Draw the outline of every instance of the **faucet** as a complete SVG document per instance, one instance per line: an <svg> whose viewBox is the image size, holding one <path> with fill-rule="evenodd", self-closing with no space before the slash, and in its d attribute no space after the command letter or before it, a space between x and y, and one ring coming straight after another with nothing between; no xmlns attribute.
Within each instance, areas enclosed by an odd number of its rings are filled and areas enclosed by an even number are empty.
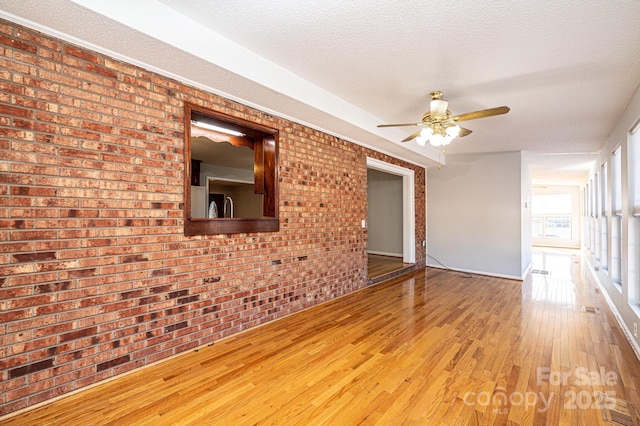
<svg viewBox="0 0 640 426"><path fill-rule="evenodd" d="M229 196L225 198L225 199L223 207L223 217L226 217L227 207L227 202L229 202L230 208L230 216L228 217L233 218L234 216L234 206L232 198Z"/></svg>

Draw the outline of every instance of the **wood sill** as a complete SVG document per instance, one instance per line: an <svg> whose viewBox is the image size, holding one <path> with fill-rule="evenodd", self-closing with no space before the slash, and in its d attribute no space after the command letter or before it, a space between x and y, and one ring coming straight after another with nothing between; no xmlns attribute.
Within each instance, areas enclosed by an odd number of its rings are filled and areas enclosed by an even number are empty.
<svg viewBox="0 0 640 426"><path fill-rule="evenodd" d="M225 234L249 233L260 232L275 232L279 231L279 220L276 218L221 218L214 219L202 218L190 218L185 221L184 232L185 236Z"/></svg>

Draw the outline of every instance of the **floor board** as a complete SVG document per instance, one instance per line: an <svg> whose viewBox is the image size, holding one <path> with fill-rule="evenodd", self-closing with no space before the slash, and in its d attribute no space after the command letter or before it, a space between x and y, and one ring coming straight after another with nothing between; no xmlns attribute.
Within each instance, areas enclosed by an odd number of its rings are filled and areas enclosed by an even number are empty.
<svg viewBox="0 0 640 426"><path fill-rule="evenodd" d="M368 253L368 278L371 280L393 273L412 266L412 264L403 263L403 259L399 257L388 256L372 254Z"/></svg>
<svg viewBox="0 0 640 426"><path fill-rule="evenodd" d="M513 425L607 424L604 419L617 411L638 426L636 411L640 404L640 364L575 250L534 250L534 268L550 271L549 275L533 274L523 282L480 276L465 278L460 274L434 269L416 271L372 286L342 298L265 325L95 387L3 421L2 425L46 425L283 424L400 424ZM583 311L583 306L596 308L595 312Z"/></svg>

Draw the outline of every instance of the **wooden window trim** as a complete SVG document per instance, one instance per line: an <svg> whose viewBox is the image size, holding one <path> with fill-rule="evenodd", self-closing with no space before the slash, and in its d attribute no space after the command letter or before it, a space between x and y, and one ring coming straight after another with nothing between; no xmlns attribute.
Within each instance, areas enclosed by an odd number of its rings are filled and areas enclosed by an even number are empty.
<svg viewBox="0 0 640 426"><path fill-rule="evenodd" d="M208 109L189 103L185 103L185 114L184 191L185 195L184 214L184 232L186 236L261 232L274 232L279 231L278 144L278 131L274 129ZM254 148L254 177L256 181L255 188L257 192L263 194L263 218L191 218L191 122L192 112L219 119L261 132L270 135L256 142Z"/></svg>

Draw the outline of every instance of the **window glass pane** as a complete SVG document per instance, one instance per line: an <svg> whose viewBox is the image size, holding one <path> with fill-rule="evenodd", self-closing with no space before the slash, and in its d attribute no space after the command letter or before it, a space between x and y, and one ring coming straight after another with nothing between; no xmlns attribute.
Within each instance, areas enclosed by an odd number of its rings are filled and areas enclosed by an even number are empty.
<svg viewBox="0 0 640 426"><path fill-rule="evenodd" d="M601 167L601 186L600 184L601 190L601 212L604 216L607 211L607 163L605 162Z"/></svg>
<svg viewBox="0 0 640 426"><path fill-rule="evenodd" d="M533 195L532 200L532 208L533 214L572 214L572 198L571 194L546 194L544 195Z"/></svg>
<svg viewBox="0 0 640 426"><path fill-rule="evenodd" d="M601 197L599 185L600 185L600 177L599 173L595 173L594 184L594 217L598 217L601 211L601 205L600 203Z"/></svg>
<svg viewBox="0 0 640 426"><path fill-rule="evenodd" d="M612 183L611 187L612 193L612 209L614 213L620 213L622 208L621 187L622 178L621 163L621 148L617 148L612 155Z"/></svg>
<svg viewBox="0 0 640 426"><path fill-rule="evenodd" d="M532 213L535 215L539 215L544 214L544 195L535 195L535 193L532 197Z"/></svg>
<svg viewBox="0 0 640 426"><path fill-rule="evenodd" d="M543 218L541 217L533 217L532 220L532 234L533 238L542 238L543 236Z"/></svg>
<svg viewBox="0 0 640 426"><path fill-rule="evenodd" d="M593 180L591 178L589 188L590 186L590 204L589 208L590 212L590 216L595 217L595 198L596 194L595 192Z"/></svg>
<svg viewBox="0 0 640 426"><path fill-rule="evenodd" d="M640 213L640 129L638 128L631 134L630 151L630 176L632 176L632 186L631 191L633 191L633 204L635 214Z"/></svg>
<svg viewBox="0 0 640 426"><path fill-rule="evenodd" d="M571 239L571 217L549 216L545 217L545 237L550 238Z"/></svg>
<svg viewBox="0 0 640 426"><path fill-rule="evenodd" d="M546 204L546 214L555 213L572 214L572 198L570 194L555 194L553 195L549 195Z"/></svg>

